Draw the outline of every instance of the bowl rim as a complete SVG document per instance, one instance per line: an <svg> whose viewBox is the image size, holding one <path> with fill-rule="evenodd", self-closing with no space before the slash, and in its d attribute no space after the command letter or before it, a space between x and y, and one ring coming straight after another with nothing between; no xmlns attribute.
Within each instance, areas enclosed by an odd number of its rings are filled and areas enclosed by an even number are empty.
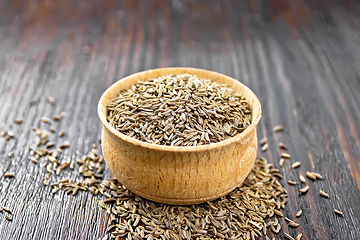
<svg viewBox="0 0 360 240"><path fill-rule="evenodd" d="M257 97L250 88L245 85L238 80L235 79L224 74L213 71L198 68L184 67L169 67L165 68L160 68L152 69L135 73L121 79L117 81L107 88L100 98L98 104L97 110L99 118L104 128L118 138L124 141L132 144L138 146L154 150L157 150L169 152L198 152L221 148L231 144L239 141L244 138L256 129L256 127L260 120L262 111L260 102ZM252 116L252 121L250 125L242 132L233 137L227 139L220 142L197 146L176 146L160 145L149 143L139 140L135 139L124 134L120 132L110 125L106 118L106 113L103 112L102 107L107 96L111 91L115 87L123 81L126 81L127 79L137 77L135 76L153 72L160 72L165 70L184 71L196 72L194 73L189 73L194 75L198 72L208 73L220 76L237 82L238 84L252 95L252 105L251 103L252 114L254 114L254 107L258 109L255 116Z"/></svg>

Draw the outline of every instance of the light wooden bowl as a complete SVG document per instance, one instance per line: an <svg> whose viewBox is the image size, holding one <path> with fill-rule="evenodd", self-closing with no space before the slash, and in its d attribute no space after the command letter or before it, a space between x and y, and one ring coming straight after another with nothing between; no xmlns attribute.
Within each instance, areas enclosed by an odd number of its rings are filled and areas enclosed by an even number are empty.
<svg viewBox="0 0 360 240"><path fill-rule="evenodd" d="M261 117L261 105L255 94L247 87L238 81L222 74L206 70L191 68L162 68L136 73L120 80L108 88L101 97L98 106L98 115L103 125L102 136L102 149L105 161L113 174L121 183L134 193L151 200L168 204L188 205L201 203L218 198L230 192L242 183L252 168L256 156L257 142L256 127ZM106 121L107 113L106 105L124 89L128 89L139 81L145 81L149 79L171 74L182 74L188 73L202 78L206 78L216 82L229 85L234 91L242 94L249 103L252 111L252 123L245 131L234 137L218 143L193 147L176 147L151 144L131 138L117 131Z"/></svg>

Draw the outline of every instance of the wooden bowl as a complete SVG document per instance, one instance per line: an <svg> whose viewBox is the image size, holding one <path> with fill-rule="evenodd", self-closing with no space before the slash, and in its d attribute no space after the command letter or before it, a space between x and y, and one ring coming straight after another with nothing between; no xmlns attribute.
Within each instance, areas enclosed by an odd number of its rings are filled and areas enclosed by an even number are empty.
<svg viewBox="0 0 360 240"><path fill-rule="evenodd" d="M102 149L105 161L113 174L121 183L134 193L151 200L162 203L183 205L196 204L215 199L228 193L240 185L251 170L256 156L257 142L256 127L261 117L261 105L255 94L247 87L235 79L222 74L206 70L191 68L162 68L136 73L120 80L108 88L101 97L98 106L98 115L103 125L102 136ZM193 147L176 147L152 144L131 138L114 129L106 120L107 112L106 106L112 99L118 96L121 90L128 89L139 81L145 81L149 79L171 74L182 74L185 73L196 75L200 78L206 78L219 83L228 85L236 92L240 93L249 102L252 113L252 123L246 130L232 138L216 143Z"/></svg>

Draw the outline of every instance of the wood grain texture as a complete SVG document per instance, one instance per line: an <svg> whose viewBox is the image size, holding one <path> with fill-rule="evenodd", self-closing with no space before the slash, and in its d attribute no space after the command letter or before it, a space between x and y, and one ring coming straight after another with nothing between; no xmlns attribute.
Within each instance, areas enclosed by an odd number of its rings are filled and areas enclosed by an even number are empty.
<svg viewBox="0 0 360 240"><path fill-rule="evenodd" d="M290 196L284 214L292 219L300 208L304 212L298 220L300 228L288 229L283 221L284 230L294 236L301 231L304 239L359 239L360 235L360 189L360 50L360 4L350 0L279 0L215 1L134 1L96 0L78 1L2 0L0 6L0 129L12 130L16 137L8 141L0 137L0 203L13 209L13 221L9 222L0 214L0 239L96 239L105 234L108 215L96 204L99 198L85 192L71 197L61 192L53 196L50 187L43 186L46 169L29 161L29 145L36 145L36 135L31 130L32 126L49 129L45 123L39 122L42 116L50 117L63 111L68 115L59 122L51 125L56 131L66 130L65 139L53 138L57 143L68 139L71 144L64 154L74 159L85 154L100 137L101 125L96 112L97 102L107 87L124 76L147 69L171 66L204 68L226 74L246 84L259 98L264 113L258 127L258 137L268 136L269 151L257 153L279 167L280 152L277 147L278 142L285 142L292 157L282 171L284 182ZM298 171L304 176L306 171L315 171L325 176L323 180L309 183L310 189L306 195L299 195L300 186L289 186L285 182L290 179L298 181ZM75 171L63 171L59 177L79 177ZM285 132L275 134L271 129L278 124L284 125ZM288 166L295 161L301 161L301 167L290 171ZM330 199L325 199L318 194L319 188L330 194ZM3 174L10 171L16 173L13 179L3 178ZM53 96L57 102L52 105L45 101L48 96ZM333 208L341 210L345 217L334 215ZM25 119L21 125L15 125L14 119ZM87 55L83 51L84 45L92 48ZM6 156L11 149L15 154L11 157ZM33 100L38 101L33 107L28 104ZM275 238L285 238L281 231Z"/></svg>

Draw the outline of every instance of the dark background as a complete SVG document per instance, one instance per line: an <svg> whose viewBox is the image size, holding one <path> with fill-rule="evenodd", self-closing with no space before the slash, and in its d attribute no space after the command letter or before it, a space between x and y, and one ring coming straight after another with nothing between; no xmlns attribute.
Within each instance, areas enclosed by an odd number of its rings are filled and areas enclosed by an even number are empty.
<svg viewBox="0 0 360 240"><path fill-rule="evenodd" d="M63 111L67 114L64 119L51 125L56 131L65 130L70 147L64 154L74 159L86 153L99 138L101 126L96 113L97 103L103 91L120 78L147 69L171 66L187 66L207 69L223 73L239 80L251 88L258 97L262 105L263 116L258 127L258 137L268 136L270 152L258 153L279 168L280 154L276 143L281 141L287 144L292 158L281 171L284 176L283 184L288 190L290 197L284 214L293 219L298 209L303 209L303 216L298 220L300 228L287 230L287 224L282 220L283 229L294 236L303 232L303 239L359 239L360 195L360 78L360 2L347 0L299 0L179 1L135 1L99 0L73 1L0 0L0 129L12 130L16 137L8 141L0 137L0 204L12 208L14 221L10 222L0 213L0 239L95 239L105 234L108 214L98 207L98 197L83 192L74 197L61 192L53 196L50 187L44 187L43 182L46 172L41 163L34 164L30 161L28 145L36 145L36 135L30 130L33 126L49 130L49 125L39 122L42 116L50 117ZM304 175L306 171L316 171L324 176L323 181L309 182L310 190L305 196L299 196L300 186L291 186L285 183L290 179L298 181L298 172ZM77 171L63 171L59 177L50 177L50 183L66 177L79 178ZM286 130L280 134L273 134L272 127L282 124ZM297 160L303 162L299 169L291 170L289 165ZM330 199L321 198L318 193L319 188L330 194ZM15 172L13 180L2 177L5 172ZM46 101L47 96L53 96L57 102L52 106ZM334 215L333 208L342 210L344 217ZM25 119L21 125L15 125L14 119ZM29 102L34 100L38 102L30 108ZM83 50L84 45L90 47L89 52ZM11 150L15 153L11 158L7 156ZM282 231L275 238L284 238ZM63 140L53 138L57 143Z"/></svg>

